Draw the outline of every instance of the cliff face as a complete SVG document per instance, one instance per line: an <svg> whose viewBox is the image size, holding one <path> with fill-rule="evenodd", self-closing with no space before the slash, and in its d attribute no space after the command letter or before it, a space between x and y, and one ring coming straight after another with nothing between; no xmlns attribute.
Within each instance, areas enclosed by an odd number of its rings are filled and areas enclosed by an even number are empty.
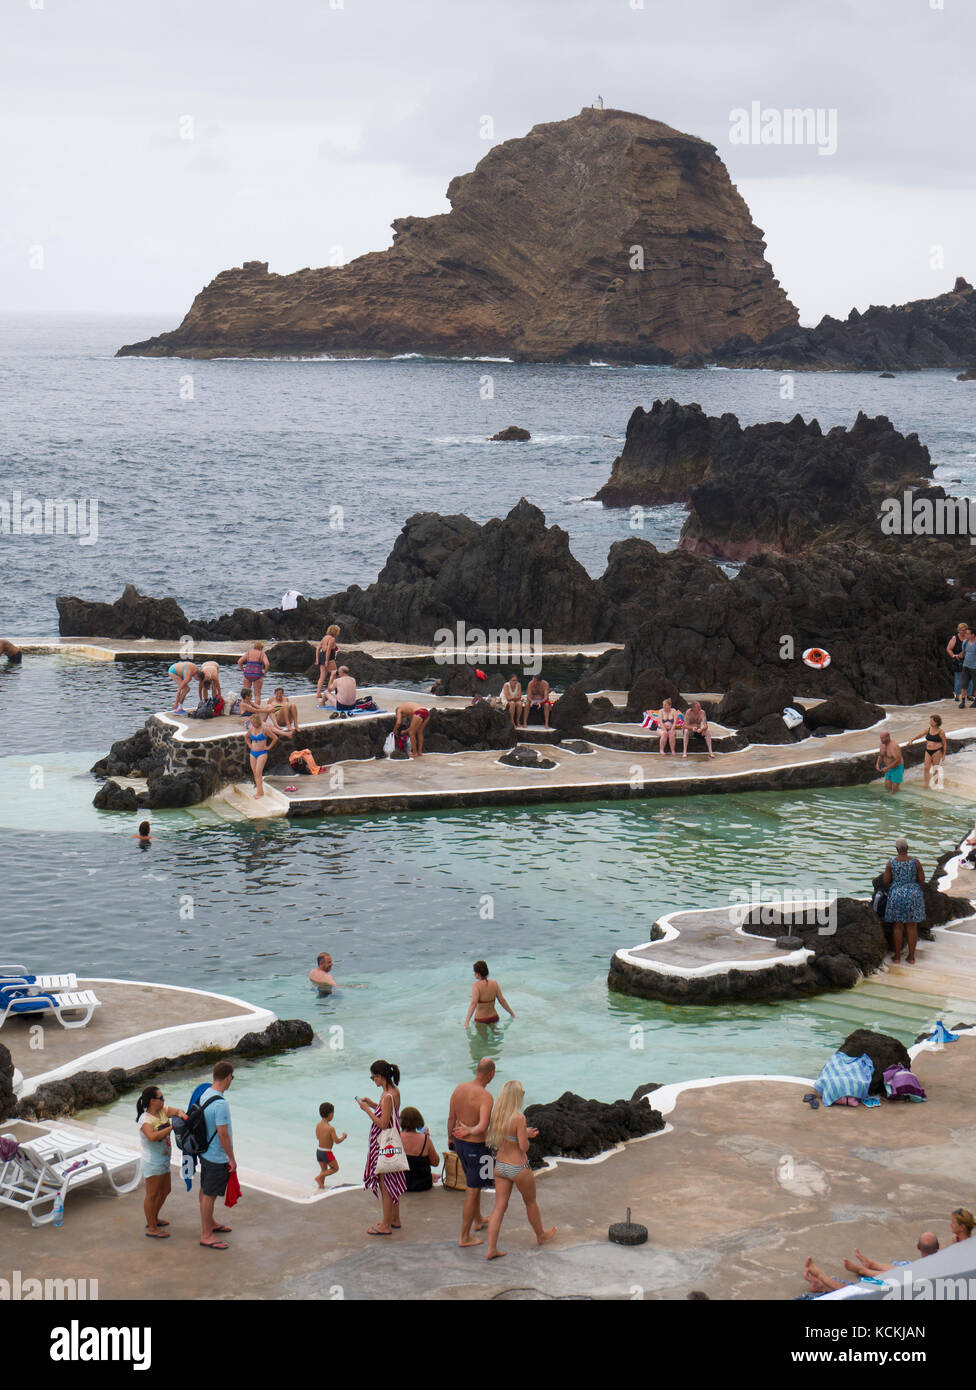
<svg viewBox="0 0 976 1390"><path fill-rule="evenodd" d="M797 323L797 315L764 258L764 241L712 145L637 114L587 108L574 118L534 127L527 136L494 146L471 173L453 179L447 192L453 211L430 218L398 218L392 248L360 257L344 266L276 275L261 261L221 273L198 295L178 330L120 349L120 355L212 356L287 353L394 353L491 354L538 361L597 355L622 360L665 361L692 352L711 352L731 339L753 341ZM643 269L632 268L632 247L642 247Z"/></svg>
<svg viewBox="0 0 976 1390"><path fill-rule="evenodd" d="M790 327L774 331L758 344L743 339L730 342L716 355L720 364L737 367L761 367L779 370L915 370L927 368L967 366L976 358L976 289L960 276L949 293L896 306L872 306L862 314L853 308L844 322L826 315L815 328Z"/></svg>

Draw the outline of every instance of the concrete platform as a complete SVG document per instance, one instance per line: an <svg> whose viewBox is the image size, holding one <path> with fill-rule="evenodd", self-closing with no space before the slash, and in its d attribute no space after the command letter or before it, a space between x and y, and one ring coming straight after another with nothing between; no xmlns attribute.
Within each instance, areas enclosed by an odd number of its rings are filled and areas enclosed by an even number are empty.
<svg viewBox="0 0 976 1390"><path fill-rule="evenodd" d="M343 786L330 788L325 777L266 777L266 782L288 798L290 816L345 814L480 805L614 799L852 785L877 779L875 765L880 731L887 730L901 742L919 733L931 712L942 711L947 734L957 740L976 737L976 728L967 712L946 709L947 701L915 706L895 707L874 727L786 745L754 745L715 757L645 754L599 747L590 755L575 755L558 747L539 745L540 751L558 764L550 770L515 768L500 763L497 752L425 754L422 759L343 762ZM375 689L376 703L388 704L398 693ZM207 735L181 733L178 737L205 741ZM586 730L591 739L598 736L599 725ZM452 704L429 697L434 707ZM947 763L946 782L951 778L951 757Z"/></svg>
<svg viewBox="0 0 976 1390"><path fill-rule="evenodd" d="M683 1299L691 1289L704 1289L712 1299L789 1299L804 1291L802 1261L811 1254L827 1272L843 1278L842 1260L856 1246L880 1260L910 1259L920 1232L930 1228L947 1243L951 1209L976 1204L971 1156L976 1134L976 1038L965 1037L939 1051L922 1050L913 1064L930 1097L926 1104L810 1110L800 1102L810 1079L756 1078L705 1081L654 1093L671 1129L592 1163L561 1162L537 1181L543 1220L558 1227L556 1242L538 1250L518 1203L510 1207L501 1236L507 1258L488 1265L480 1247L462 1250L456 1246L463 1195L439 1188L403 1198L402 1231L382 1240L364 1234L379 1205L363 1190L297 1205L248 1186L230 1217L230 1249L218 1256L198 1246L197 1198L176 1182L164 1214L171 1220L172 1241L146 1243L140 1190L119 1199L97 1184L69 1196L63 1228L31 1228L25 1216L0 1208L0 1235L6 1264L38 1278L95 1277L101 1299L323 1299L490 1300L515 1289L602 1300ZM624 1217L627 1205L651 1230L648 1244L633 1249L609 1244L606 1228Z"/></svg>
<svg viewBox="0 0 976 1390"><path fill-rule="evenodd" d="M253 643L249 641L193 641L192 657L186 658L186 647L179 641L156 639L120 639L89 637L60 637L56 639L11 639L26 655L65 654L85 657L92 660L113 661L167 660L190 659L196 662L211 660L233 665ZM623 649L623 643L594 643L590 644L543 644L539 647L523 647L520 643L501 648L491 645L458 649L458 654L491 663L510 662L518 665L541 654L544 659L582 656L593 659L610 651ZM449 649L413 644L368 641L357 643L342 642L341 649L344 653L361 652L379 660L415 660L449 654ZM274 645L274 639L266 639L265 647Z"/></svg>
<svg viewBox="0 0 976 1390"><path fill-rule="evenodd" d="M209 1047L231 1048L247 1032L264 1030L275 1018L274 1013L229 996L146 982L90 978L79 980L79 989L92 989L102 1003L85 1028L64 1029L51 1015L42 1020L24 1015L9 1018L0 1032L0 1040L10 1050L15 1067L24 1075L21 1095L29 1095L39 1084L81 1071L140 1066L159 1057L172 1057ZM33 1031L41 1021L42 1036Z"/></svg>

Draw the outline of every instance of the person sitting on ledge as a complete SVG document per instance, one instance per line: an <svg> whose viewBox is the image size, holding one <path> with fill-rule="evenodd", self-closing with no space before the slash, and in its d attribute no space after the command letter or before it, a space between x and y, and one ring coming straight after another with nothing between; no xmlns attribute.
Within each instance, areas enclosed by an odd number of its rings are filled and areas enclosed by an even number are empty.
<svg viewBox="0 0 976 1390"><path fill-rule="evenodd" d="M874 1278L895 1268L909 1265L912 1261L898 1261L886 1264L871 1259L855 1248L855 1260L844 1259L844 1267L861 1278ZM816 1265L811 1257L806 1258L803 1273L812 1293L818 1295L838 1290L849 1286L849 1281L837 1280L826 1274ZM916 1248L922 1258L939 1252L940 1244L938 1239L933 1233L927 1232L920 1235Z"/></svg>
<svg viewBox="0 0 976 1390"><path fill-rule="evenodd" d="M411 702L405 702L397 707L395 724L392 732L395 738L401 727L405 727L410 741L411 748L410 757L419 757L423 755L424 732L431 713L429 709Z"/></svg>
<svg viewBox="0 0 976 1390"><path fill-rule="evenodd" d="M326 703L320 704L320 708L329 707L329 696L333 698L337 713L346 717L354 711L357 695L357 686L355 678L350 674L347 666L342 666L330 677L326 692Z"/></svg>
<svg viewBox="0 0 976 1390"><path fill-rule="evenodd" d="M517 673L513 673L509 680L502 686L501 697L502 705L507 711L513 725L517 727L521 721L522 699L522 689Z"/></svg>
<svg viewBox="0 0 976 1390"><path fill-rule="evenodd" d="M337 985L331 972L333 967L333 959L328 952L318 954L316 967L311 970L308 977L311 982L315 984L320 994L330 994Z"/></svg>
<svg viewBox="0 0 976 1390"><path fill-rule="evenodd" d="M7 639L0 639L0 655L4 656L7 660L8 664L13 665L20 664L22 660L22 652L17 646Z"/></svg>
<svg viewBox="0 0 976 1390"><path fill-rule="evenodd" d="M549 728L550 709L552 704L549 683L539 675L534 675L529 681L526 689L522 712L521 722L523 729L527 727L530 713L533 708L539 708L543 712L545 729Z"/></svg>
<svg viewBox="0 0 976 1390"><path fill-rule="evenodd" d="M663 700L658 718L659 738L659 751L661 755L665 754L667 744L671 755L676 754L675 733L678 721L678 716L672 705L672 701L667 698Z"/></svg>
<svg viewBox="0 0 976 1390"><path fill-rule="evenodd" d="M904 762L900 745L891 738L890 733L885 732L880 735L880 747L875 769L880 773L884 773L886 792L897 793L904 776Z"/></svg>
<svg viewBox="0 0 976 1390"><path fill-rule="evenodd" d="M685 712L685 720L683 738L683 750L682 757L687 758L689 735L695 733L704 739L710 760L714 758L708 722L704 709L699 701L694 701Z"/></svg>
<svg viewBox="0 0 976 1390"><path fill-rule="evenodd" d="M249 699L250 712L266 716L268 728L281 737L291 737L299 733L297 707L295 703L287 700L283 688L277 687L274 692L274 699L266 706L257 706Z"/></svg>

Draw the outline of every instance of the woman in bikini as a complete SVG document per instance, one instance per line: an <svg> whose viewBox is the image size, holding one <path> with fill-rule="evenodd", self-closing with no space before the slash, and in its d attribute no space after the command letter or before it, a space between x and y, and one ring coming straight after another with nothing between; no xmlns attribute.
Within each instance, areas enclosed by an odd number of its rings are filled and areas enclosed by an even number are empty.
<svg viewBox="0 0 976 1390"><path fill-rule="evenodd" d="M260 704L263 679L269 668L269 662L262 643L257 640L237 662L242 672L245 682L251 686L254 705Z"/></svg>
<svg viewBox="0 0 976 1390"><path fill-rule="evenodd" d="M677 714L672 705L672 701L666 698L663 702L658 719L658 723L660 734L659 751L662 756L665 752L665 744L669 744L669 750L672 755L676 754L675 733L677 725Z"/></svg>
<svg viewBox="0 0 976 1390"><path fill-rule="evenodd" d="M708 722L703 707L699 701L695 701L690 705L685 714L685 719L683 739L683 752L682 757L687 757L689 734L697 734L704 739L710 759L714 759Z"/></svg>
<svg viewBox="0 0 976 1390"><path fill-rule="evenodd" d="M921 739L925 739L924 776L924 785L927 790L930 786L931 769L940 767L947 753L947 744L945 732L942 728L942 720L940 715L931 715L928 728L922 733L909 741L909 745Z"/></svg>
<svg viewBox="0 0 976 1390"><path fill-rule="evenodd" d="M176 694L174 699L173 712L183 713L183 702L194 677L199 677L198 668L192 661L180 661L172 664L167 670L176 687Z"/></svg>
<svg viewBox="0 0 976 1390"><path fill-rule="evenodd" d="M530 1139L537 1137L538 1130L527 1126L522 1107L524 1100L524 1087L516 1080L505 1082L494 1105L487 1136L487 1147L495 1153L494 1177L496 1193L495 1202L488 1224L486 1258L490 1260L502 1257L507 1253L498 1249L498 1239L502 1222L514 1188L517 1188L525 1206L527 1218L540 1246L556 1237L556 1227L544 1230L537 1199L535 1178L527 1158Z"/></svg>
<svg viewBox="0 0 976 1390"><path fill-rule="evenodd" d="M467 1029L473 1013L477 1024L494 1024L499 1022L499 1017L496 1011L496 1003L500 1003L514 1019L514 1014L503 995L497 981L489 978L487 962L480 960L474 963L475 980L472 989L472 995L464 1025Z"/></svg>
<svg viewBox="0 0 976 1390"><path fill-rule="evenodd" d="M263 773L269 751L278 740L277 734L270 730L259 713L255 713L251 717L245 730L245 736L249 752L251 770L254 776L256 785L255 799L263 798Z"/></svg>
<svg viewBox="0 0 976 1390"><path fill-rule="evenodd" d="M337 640L340 630L339 625L332 625L328 629L316 647L316 662L319 667L316 694L317 703L321 702L323 685L328 681L329 677L337 671L337 663L339 654Z"/></svg>
<svg viewBox="0 0 976 1390"><path fill-rule="evenodd" d="M222 698L222 693L219 674L219 664L215 661L209 661L202 664L197 671L198 693L198 699L202 704L206 699L211 698L216 702Z"/></svg>

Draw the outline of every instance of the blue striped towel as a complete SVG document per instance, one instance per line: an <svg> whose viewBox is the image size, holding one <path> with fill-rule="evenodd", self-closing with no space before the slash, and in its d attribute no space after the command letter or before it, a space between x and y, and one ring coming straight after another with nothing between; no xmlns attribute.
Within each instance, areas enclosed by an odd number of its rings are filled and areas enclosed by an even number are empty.
<svg viewBox="0 0 976 1390"><path fill-rule="evenodd" d="M825 1106L830 1106L843 1097L851 1096L867 1104L874 1071L873 1061L867 1054L852 1058L838 1050L828 1061L815 1084Z"/></svg>

